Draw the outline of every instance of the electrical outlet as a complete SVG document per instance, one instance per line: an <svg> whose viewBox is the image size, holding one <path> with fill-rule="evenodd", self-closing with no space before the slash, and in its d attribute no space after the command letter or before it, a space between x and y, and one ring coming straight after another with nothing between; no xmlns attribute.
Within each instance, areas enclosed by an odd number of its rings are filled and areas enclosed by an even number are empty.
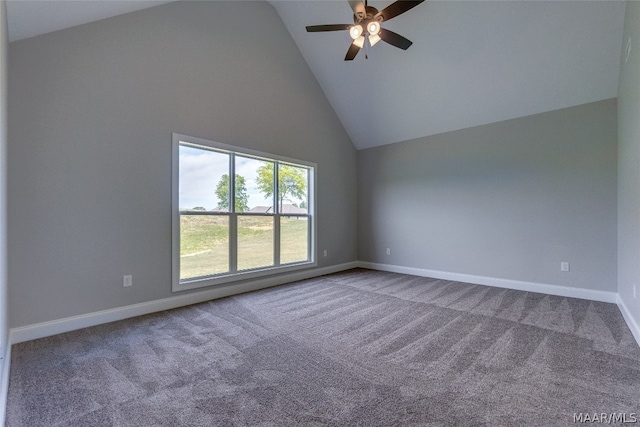
<svg viewBox="0 0 640 427"><path fill-rule="evenodd" d="M327 249L326 251L325 249L323 253L324 257L327 257L328 253Z"/></svg>
<svg viewBox="0 0 640 427"><path fill-rule="evenodd" d="M391 252L390 248L386 248L386 254L389 255L391 254Z"/></svg>
<svg viewBox="0 0 640 427"><path fill-rule="evenodd" d="M561 262L560 269L563 272L569 272L570 270L570 266L569 262Z"/></svg>
<svg viewBox="0 0 640 427"><path fill-rule="evenodd" d="M126 275L124 276L123 277L123 287L129 287L133 286L132 281L132 275Z"/></svg>

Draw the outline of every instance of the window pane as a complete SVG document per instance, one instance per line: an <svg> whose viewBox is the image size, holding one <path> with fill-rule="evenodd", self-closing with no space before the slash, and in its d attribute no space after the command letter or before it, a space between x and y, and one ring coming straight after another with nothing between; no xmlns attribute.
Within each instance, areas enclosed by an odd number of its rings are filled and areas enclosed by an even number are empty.
<svg viewBox="0 0 640 427"><path fill-rule="evenodd" d="M238 233L237 266L237 270L244 270L262 267L272 266L274 263L274 216L243 216L237 218L238 225L237 229Z"/></svg>
<svg viewBox="0 0 640 427"><path fill-rule="evenodd" d="M292 214L299 213L306 214L308 211L308 169L280 163L278 174L279 188L278 201L280 213L287 214Z"/></svg>
<svg viewBox="0 0 640 427"><path fill-rule="evenodd" d="M180 280L229 272L229 218L225 215L180 215Z"/></svg>
<svg viewBox="0 0 640 427"><path fill-rule="evenodd" d="M229 187L228 183L229 173L229 154L190 146L183 145L179 147L179 210L220 211L227 212L229 208Z"/></svg>
<svg viewBox="0 0 640 427"><path fill-rule="evenodd" d="M236 155L235 159L236 181L236 199L243 201L241 209L236 212L266 213L273 213L274 169L274 163L272 162Z"/></svg>
<svg viewBox="0 0 640 427"><path fill-rule="evenodd" d="M283 217L280 218L280 233L281 237L280 244L280 263L283 264L306 261L309 259L308 248L308 230L308 217Z"/></svg>

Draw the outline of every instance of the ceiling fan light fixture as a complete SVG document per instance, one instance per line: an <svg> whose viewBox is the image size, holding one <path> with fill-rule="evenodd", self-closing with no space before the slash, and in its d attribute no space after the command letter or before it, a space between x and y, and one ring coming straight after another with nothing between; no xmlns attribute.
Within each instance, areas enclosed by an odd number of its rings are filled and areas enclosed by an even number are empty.
<svg viewBox="0 0 640 427"><path fill-rule="evenodd" d="M362 36L363 30L362 26L360 25L354 25L349 29L349 33L352 39L355 40Z"/></svg>
<svg viewBox="0 0 640 427"><path fill-rule="evenodd" d="M354 45L360 48L363 48L365 40L365 37L361 35L358 38L354 39L353 44Z"/></svg>
<svg viewBox="0 0 640 427"><path fill-rule="evenodd" d="M370 36L377 36L381 28L380 23L377 21L372 21L367 24L367 31Z"/></svg>
<svg viewBox="0 0 640 427"><path fill-rule="evenodd" d="M380 36L377 34L373 35L369 35L369 42L371 46L373 46L381 40Z"/></svg>

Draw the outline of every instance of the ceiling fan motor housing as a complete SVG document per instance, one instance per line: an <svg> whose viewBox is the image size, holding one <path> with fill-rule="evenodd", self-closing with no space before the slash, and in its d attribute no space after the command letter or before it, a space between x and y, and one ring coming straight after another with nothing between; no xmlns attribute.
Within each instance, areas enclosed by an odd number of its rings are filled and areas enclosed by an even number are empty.
<svg viewBox="0 0 640 427"><path fill-rule="evenodd" d="M353 17L355 25L361 25L365 34L369 34L369 24L372 22L378 22L378 29L380 28L380 24L383 20L382 14L381 16L378 10L374 7L366 5L364 12L360 11L356 12Z"/></svg>

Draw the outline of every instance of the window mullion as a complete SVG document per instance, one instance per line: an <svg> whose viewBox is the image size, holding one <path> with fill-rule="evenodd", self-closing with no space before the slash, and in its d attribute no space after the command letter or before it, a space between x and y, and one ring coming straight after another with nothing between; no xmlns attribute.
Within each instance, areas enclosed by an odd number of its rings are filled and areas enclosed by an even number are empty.
<svg viewBox="0 0 640 427"><path fill-rule="evenodd" d="M236 177L235 168L235 154L230 152L229 159L229 213L235 213L235 175Z"/></svg>
<svg viewBox="0 0 640 427"><path fill-rule="evenodd" d="M313 235L314 237L312 225L313 227L313 220L311 216L307 216L307 233L308 238L307 243L307 260L311 261L314 258L313 253L313 244L314 242L312 237Z"/></svg>
<svg viewBox="0 0 640 427"><path fill-rule="evenodd" d="M273 188L274 189L273 194L274 204L275 208L274 209L274 213L279 214L280 212L281 207L279 205L279 179L278 175L279 171L278 162L273 162L274 171L273 175L274 179Z"/></svg>
<svg viewBox="0 0 640 427"><path fill-rule="evenodd" d="M237 273L237 264L238 234L237 230L238 222L238 215L235 213L229 213L229 269L230 273Z"/></svg>
<svg viewBox="0 0 640 427"><path fill-rule="evenodd" d="M229 191L230 195L229 224L229 270L232 274L237 272L237 251L238 247L237 214L235 210L235 153L230 153L229 158L230 186Z"/></svg>
<svg viewBox="0 0 640 427"><path fill-rule="evenodd" d="M273 186L274 190L275 205L274 226L274 265L279 267L281 258L280 255L280 248L281 244L280 237L281 236L280 229L281 207L279 203L280 200L279 195L279 163L274 161L274 182Z"/></svg>
<svg viewBox="0 0 640 427"><path fill-rule="evenodd" d="M314 207L312 204L315 203L315 195L311 194L315 187L314 185L311 169L307 169L307 192L306 196L307 222L308 227L307 232L309 237L307 241L307 258L310 262L315 259L315 252L314 248L315 242L315 223L314 225L315 217L311 214L315 212Z"/></svg>
<svg viewBox="0 0 640 427"><path fill-rule="evenodd" d="M281 215L277 214L273 217L274 221L274 265L279 267L280 263L280 221Z"/></svg>

